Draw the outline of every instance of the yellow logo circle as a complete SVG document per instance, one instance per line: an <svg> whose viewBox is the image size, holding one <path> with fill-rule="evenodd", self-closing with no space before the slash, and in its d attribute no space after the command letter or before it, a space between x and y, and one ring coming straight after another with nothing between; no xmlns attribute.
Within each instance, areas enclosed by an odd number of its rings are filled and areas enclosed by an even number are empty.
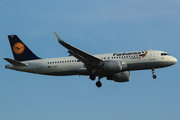
<svg viewBox="0 0 180 120"><path fill-rule="evenodd" d="M24 52L25 48L24 44L20 42L18 42L14 44L13 48L13 52L16 54L22 54Z"/></svg>

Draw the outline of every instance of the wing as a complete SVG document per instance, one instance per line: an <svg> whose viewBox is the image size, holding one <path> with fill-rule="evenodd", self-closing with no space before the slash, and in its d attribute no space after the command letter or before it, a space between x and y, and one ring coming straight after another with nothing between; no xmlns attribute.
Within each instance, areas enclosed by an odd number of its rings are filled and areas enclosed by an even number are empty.
<svg viewBox="0 0 180 120"><path fill-rule="evenodd" d="M88 69L88 67L92 67L101 66L99 65L103 64L104 61L97 57L83 51L65 42L54 32L55 35L59 43L64 46L64 47L68 49L68 54L69 52L71 56L72 55L78 59L79 60L83 62Z"/></svg>

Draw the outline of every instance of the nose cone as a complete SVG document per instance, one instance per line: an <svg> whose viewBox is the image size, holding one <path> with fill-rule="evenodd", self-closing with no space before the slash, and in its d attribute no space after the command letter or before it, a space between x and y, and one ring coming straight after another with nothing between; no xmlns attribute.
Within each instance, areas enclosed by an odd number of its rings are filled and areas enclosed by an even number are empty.
<svg viewBox="0 0 180 120"><path fill-rule="evenodd" d="M171 60L172 64L176 64L177 63L177 59L174 57L172 57Z"/></svg>

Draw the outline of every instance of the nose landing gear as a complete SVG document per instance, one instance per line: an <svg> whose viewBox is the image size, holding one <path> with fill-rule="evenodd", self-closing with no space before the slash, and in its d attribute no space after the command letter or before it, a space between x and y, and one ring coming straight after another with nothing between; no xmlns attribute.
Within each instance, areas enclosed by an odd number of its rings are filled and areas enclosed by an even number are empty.
<svg viewBox="0 0 180 120"><path fill-rule="evenodd" d="M152 71L153 76L152 76L155 80L157 77L155 74L155 70L153 68Z"/></svg>

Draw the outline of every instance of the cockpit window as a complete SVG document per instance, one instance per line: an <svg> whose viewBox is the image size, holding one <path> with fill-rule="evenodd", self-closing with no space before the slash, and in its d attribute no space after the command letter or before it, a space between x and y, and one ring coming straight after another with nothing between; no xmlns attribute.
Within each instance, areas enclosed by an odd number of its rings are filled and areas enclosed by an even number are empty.
<svg viewBox="0 0 180 120"><path fill-rule="evenodd" d="M170 54L167 53L161 53L161 56L166 56Z"/></svg>

